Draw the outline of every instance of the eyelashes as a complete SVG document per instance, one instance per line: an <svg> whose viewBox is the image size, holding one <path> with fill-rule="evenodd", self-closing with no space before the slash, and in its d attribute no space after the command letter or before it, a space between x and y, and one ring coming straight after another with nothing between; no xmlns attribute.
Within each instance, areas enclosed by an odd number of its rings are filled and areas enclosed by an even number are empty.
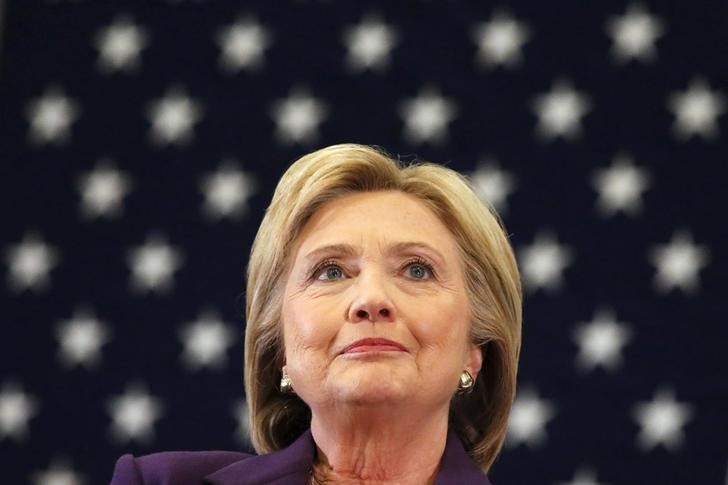
<svg viewBox="0 0 728 485"><path fill-rule="evenodd" d="M327 259L317 264L308 275L308 281L335 281L341 279L347 275L342 264L336 260L332 259ZM417 256L409 259L403 263L399 269L400 272L406 272L418 267L418 266L426 272L420 276L416 276L412 274L408 274L409 279L426 281L437 277L433 264L421 257Z"/></svg>
<svg viewBox="0 0 728 485"><path fill-rule="evenodd" d="M309 276L309 280L322 280L320 276L322 272L327 271L331 269L338 269L342 276L345 274L341 266L334 260L330 260L325 260L318 264L314 268ZM327 281L331 279L326 279L323 281ZM334 279L339 279L338 277Z"/></svg>
<svg viewBox="0 0 728 485"><path fill-rule="evenodd" d="M415 264L425 268L430 277L434 278L436 276L433 265L426 260L420 257L416 257L409 260L405 263L401 269L405 270L408 268L412 268ZM428 278L412 278L415 279L430 279Z"/></svg>

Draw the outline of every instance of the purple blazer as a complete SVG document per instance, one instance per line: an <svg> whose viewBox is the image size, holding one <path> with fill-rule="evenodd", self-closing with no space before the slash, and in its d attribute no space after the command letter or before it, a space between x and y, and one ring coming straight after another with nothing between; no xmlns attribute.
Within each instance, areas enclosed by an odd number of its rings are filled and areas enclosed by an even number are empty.
<svg viewBox="0 0 728 485"><path fill-rule="evenodd" d="M315 446L309 429L287 448L267 454L257 456L244 453L227 451L175 452L162 452L135 458L130 454L123 455L116 463L111 485L198 485L202 484L223 485L307 485L315 453ZM451 431L448 435L440 470L436 480L436 485L490 485L488 478L470 458L456 434Z"/></svg>

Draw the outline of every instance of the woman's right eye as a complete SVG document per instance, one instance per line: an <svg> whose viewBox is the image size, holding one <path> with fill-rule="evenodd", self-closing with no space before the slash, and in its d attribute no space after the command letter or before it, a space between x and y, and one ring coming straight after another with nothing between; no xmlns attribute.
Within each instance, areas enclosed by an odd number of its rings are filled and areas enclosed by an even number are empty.
<svg viewBox="0 0 728 485"><path fill-rule="evenodd" d="M317 270L316 275L316 280L326 281L340 279L344 276L343 270L338 266L330 264L326 266Z"/></svg>

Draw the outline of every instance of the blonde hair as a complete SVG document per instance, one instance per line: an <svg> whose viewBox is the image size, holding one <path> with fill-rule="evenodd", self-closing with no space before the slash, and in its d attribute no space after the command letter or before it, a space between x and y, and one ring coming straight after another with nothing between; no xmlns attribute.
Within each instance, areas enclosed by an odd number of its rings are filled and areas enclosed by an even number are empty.
<svg viewBox="0 0 728 485"><path fill-rule="evenodd" d="M517 370L521 343L522 293L516 260L498 215L478 199L463 176L453 170L431 163L417 163L406 166L375 148L353 144L341 144L327 147L305 155L290 166L279 182L253 244L249 263L246 299L245 387L249 409L250 436L253 445L260 454L288 447L310 424L310 408L294 394L282 394L278 388L284 356L281 319L281 301L294 241L312 214L326 202L350 193L372 191L400 191L418 198L438 216L455 236L463 259L472 315L471 340L483 349L483 367L475 379L474 392L455 396L451 404L450 423L463 442L470 456L487 473L503 446L510 410L515 394Z"/></svg>

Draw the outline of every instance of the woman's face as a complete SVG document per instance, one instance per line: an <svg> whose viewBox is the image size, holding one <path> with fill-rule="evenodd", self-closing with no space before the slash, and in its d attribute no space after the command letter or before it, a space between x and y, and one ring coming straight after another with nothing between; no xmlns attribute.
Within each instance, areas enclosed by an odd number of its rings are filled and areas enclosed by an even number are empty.
<svg viewBox="0 0 728 485"><path fill-rule="evenodd" d="M294 246L293 262L286 284L282 309L286 365L296 393L315 411L323 406L406 402L428 406L447 406L456 389L461 372L466 369L475 377L483 360L479 348L469 342L470 314L461 258L453 235L425 204L399 191L352 194L332 201L320 208L304 227Z"/></svg>

